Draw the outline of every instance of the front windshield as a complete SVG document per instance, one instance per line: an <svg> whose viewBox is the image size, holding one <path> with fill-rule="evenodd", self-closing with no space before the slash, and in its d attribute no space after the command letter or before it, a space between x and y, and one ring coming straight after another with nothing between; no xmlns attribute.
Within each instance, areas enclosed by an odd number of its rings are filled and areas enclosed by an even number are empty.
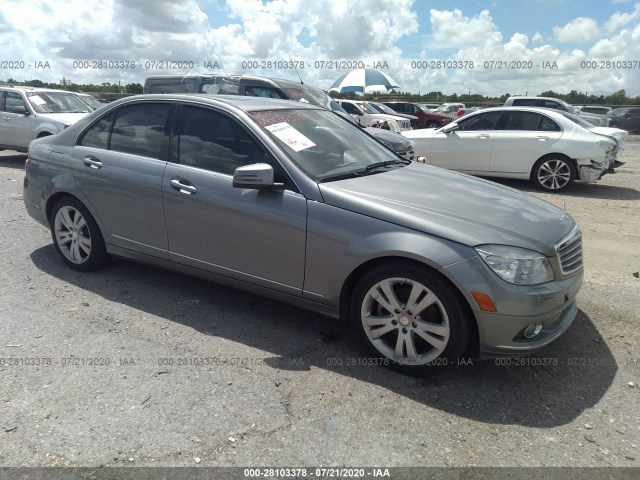
<svg viewBox="0 0 640 480"><path fill-rule="evenodd" d="M580 110L572 105L568 104L568 103L561 100L560 99L559 103L564 106L567 111L575 113L578 113Z"/></svg>
<svg viewBox="0 0 640 480"><path fill-rule="evenodd" d="M284 89L291 99L318 106L328 109L332 109L332 105L333 99L327 95L324 91L315 88L311 88L301 83L299 86Z"/></svg>
<svg viewBox="0 0 640 480"><path fill-rule="evenodd" d="M397 112L392 109L389 107L383 104L377 103L372 103L371 106L376 109L381 113L384 113L392 115L397 115Z"/></svg>
<svg viewBox="0 0 640 480"><path fill-rule="evenodd" d="M253 118L296 164L313 179L320 182L334 180L351 174L356 175L370 165L382 162L397 162L402 161L395 154L373 139L358 127L345 121L328 111L318 110L277 110L273 111L257 111L249 113Z"/></svg>
<svg viewBox="0 0 640 480"><path fill-rule="evenodd" d="M72 93L54 92L30 92L26 94L29 101L36 113L44 114L47 113L89 113L94 110L76 95Z"/></svg>
<svg viewBox="0 0 640 480"><path fill-rule="evenodd" d="M360 105L363 105L365 112L369 114L378 114L380 113L367 102L362 102L364 103L360 103Z"/></svg>
<svg viewBox="0 0 640 480"><path fill-rule="evenodd" d="M617 108L612 110L608 112L607 116L622 116L626 114L626 113L630 111L630 107L625 107L621 108Z"/></svg>
<svg viewBox="0 0 640 480"><path fill-rule="evenodd" d="M96 110L102 107L103 105L101 102L94 97L90 95L79 95L80 99L86 103L94 110Z"/></svg>

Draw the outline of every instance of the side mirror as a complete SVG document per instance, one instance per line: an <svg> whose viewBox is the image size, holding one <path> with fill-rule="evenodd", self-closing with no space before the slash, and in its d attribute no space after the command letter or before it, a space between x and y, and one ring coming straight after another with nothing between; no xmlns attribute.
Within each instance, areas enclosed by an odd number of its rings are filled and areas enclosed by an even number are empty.
<svg viewBox="0 0 640 480"><path fill-rule="evenodd" d="M14 106L13 108L12 106L11 112L13 113L25 115L29 115L31 113L23 106Z"/></svg>
<svg viewBox="0 0 640 480"><path fill-rule="evenodd" d="M248 165L236 168L234 172L232 185L234 188L255 189L269 189L283 187L283 184L274 182L274 171L271 165L263 163L256 164Z"/></svg>
<svg viewBox="0 0 640 480"><path fill-rule="evenodd" d="M451 122L440 129L441 132L445 133L449 133L454 131L458 129L459 127L459 125L455 122Z"/></svg>

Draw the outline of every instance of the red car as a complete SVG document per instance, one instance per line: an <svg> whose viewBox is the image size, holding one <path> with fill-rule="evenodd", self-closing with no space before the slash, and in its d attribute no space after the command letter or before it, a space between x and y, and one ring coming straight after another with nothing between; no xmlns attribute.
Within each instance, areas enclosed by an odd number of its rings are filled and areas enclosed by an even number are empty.
<svg viewBox="0 0 640 480"><path fill-rule="evenodd" d="M388 102L380 102L399 113L408 114L418 117L417 128L439 128L451 122L453 120L447 116L430 111L418 103L397 101L392 101Z"/></svg>

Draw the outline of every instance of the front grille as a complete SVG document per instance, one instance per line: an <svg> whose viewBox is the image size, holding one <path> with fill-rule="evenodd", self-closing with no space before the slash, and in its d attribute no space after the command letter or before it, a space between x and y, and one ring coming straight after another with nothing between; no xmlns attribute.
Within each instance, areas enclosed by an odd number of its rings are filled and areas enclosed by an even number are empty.
<svg viewBox="0 0 640 480"><path fill-rule="evenodd" d="M409 120L402 120L400 121L399 122L402 130L410 130L411 128L411 124Z"/></svg>
<svg viewBox="0 0 640 480"><path fill-rule="evenodd" d="M582 235L579 228L577 232L573 232L567 239L565 239L556 245L556 249L561 269L562 275L567 275L583 267L582 242Z"/></svg>

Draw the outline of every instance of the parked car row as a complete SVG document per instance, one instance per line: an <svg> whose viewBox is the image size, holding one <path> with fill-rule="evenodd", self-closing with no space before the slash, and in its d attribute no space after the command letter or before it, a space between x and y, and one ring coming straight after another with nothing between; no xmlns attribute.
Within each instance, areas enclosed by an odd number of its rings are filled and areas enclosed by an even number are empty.
<svg viewBox="0 0 640 480"><path fill-rule="evenodd" d="M380 126L383 122L387 124L388 129L398 132L412 129L411 124L411 118L403 117L396 114L381 113L378 109L374 108L370 103L365 101L341 100L336 100L339 105L348 113L352 116L357 123L363 126L371 127L375 125Z"/></svg>

